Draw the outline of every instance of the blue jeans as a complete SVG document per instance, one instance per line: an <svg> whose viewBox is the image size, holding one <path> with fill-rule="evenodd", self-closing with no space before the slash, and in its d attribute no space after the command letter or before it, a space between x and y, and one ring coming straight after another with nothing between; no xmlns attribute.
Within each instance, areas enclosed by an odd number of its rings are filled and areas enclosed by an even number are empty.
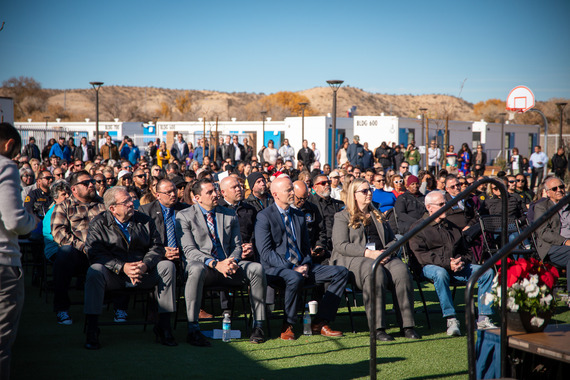
<svg viewBox="0 0 570 380"><path fill-rule="evenodd" d="M419 164L415 165L409 165L409 170L413 175L417 176L419 171Z"/></svg>
<svg viewBox="0 0 570 380"><path fill-rule="evenodd" d="M451 273L442 267L434 265L427 265L423 267L423 273L425 277L433 281L436 292L437 293L444 318L456 315L450 287L450 282L452 278L455 282L466 283L475 271L476 272L480 267L480 265L472 264L466 264L464 268L458 272ZM478 299L479 315L493 315L492 307L483 303L485 293L491 291L494 274L493 270L490 269L478 279Z"/></svg>

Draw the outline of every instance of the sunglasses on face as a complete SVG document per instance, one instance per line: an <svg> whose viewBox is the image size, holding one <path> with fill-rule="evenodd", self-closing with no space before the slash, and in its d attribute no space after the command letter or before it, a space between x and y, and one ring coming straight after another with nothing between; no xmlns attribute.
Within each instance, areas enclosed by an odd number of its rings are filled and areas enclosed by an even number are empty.
<svg viewBox="0 0 570 380"><path fill-rule="evenodd" d="M88 187L90 185L95 185L96 181L92 179L88 180L86 180L79 182L76 183L76 185L82 185L86 187Z"/></svg>
<svg viewBox="0 0 570 380"><path fill-rule="evenodd" d="M146 174L141 174L139 175L135 175L135 177L140 178L144 178L142 177L146 178Z"/></svg>
<svg viewBox="0 0 570 380"><path fill-rule="evenodd" d="M461 185L459 184L455 184L447 186L449 189L455 189Z"/></svg>
<svg viewBox="0 0 570 380"><path fill-rule="evenodd" d="M403 180L394 180L395 185L396 184L400 184L403 183Z"/></svg>
<svg viewBox="0 0 570 380"><path fill-rule="evenodd" d="M563 191L565 190L565 186L563 183L562 185L556 186L549 189L547 190L555 192L558 191Z"/></svg>
<svg viewBox="0 0 570 380"><path fill-rule="evenodd" d="M59 176L63 176L63 173L54 173L54 176L59 177Z"/></svg>
<svg viewBox="0 0 570 380"><path fill-rule="evenodd" d="M47 176L42 178L48 181L53 181L54 179L54 177L52 176Z"/></svg>
<svg viewBox="0 0 570 380"><path fill-rule="evenodd" d="M410 167L408 166L401 166L400 168L404 169L408 169Z"/></svg>
<svg viewBox="0 0 570 380"><path fill-rule="evenodd" d="M515 181L521 183L527 181L524 179L518 179Z"/></svg>
<svg viewBox="0 0 570 380"><path fill-rule="evenodd" d="M98 184L100 184L104 183L104 180L96 180L97 185Z"/></svg>
<svg viewBox="0 0 570 380"><path fill-rule="evenodd" d="M371 193L371 189L370 188L366 188L366 189L356 191L356 193L362 193L364 195L369 195L367 194Z"/></svg>
<svg viewBox="0 0 570 380"><path fill-rule="evenodd" d="M509 184L513 184L516 183L516 180L509 180L508 182Z"/></svg>
<svg viewBox="0 0 570 380"><path fill-rule="evenodd" d="M332 182L328 181L322 181L314 184L316 185L314 186L319 185L324 186L327 185L328 185Z"/></svg>

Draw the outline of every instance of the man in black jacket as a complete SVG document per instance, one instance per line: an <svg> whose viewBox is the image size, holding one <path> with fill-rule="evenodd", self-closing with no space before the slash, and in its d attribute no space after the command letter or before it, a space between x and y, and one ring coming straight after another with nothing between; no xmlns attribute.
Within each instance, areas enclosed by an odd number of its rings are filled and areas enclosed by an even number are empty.
<svg viewBox="0 0 570 380"><path fill-rule="evenodd" d="M232 138L232 141L228 146L225 152L224 160L229 159L234 167L237 163L245 160L246 153L243 145L239 143L238 136L234 135Z"/></svg>
<svg viewBox="0 0 570 380"><path fill-rule="evenodd" d="M419 190L419 181L417 177L411 174L407 179L406 186L408 190L397 198L394 208L395 215L398 232L403 235L410 230L410 226L424 215L426 211L424 204L424 195Z"/></svg>
<svg viewBox="0 0 570 380"><path fill-rule="evenodd" d="M254 172L249 175L247 179L251 192L249 196L246 200L246 202L255 208L258 213L273 203L273 198L271 197L269 189L268 190L266 180L261 172Z"/></svg>
<svg viewBox="0 0 570 380"><path fill-rule="evenodd" d="M297 157L298 160L302 161L305 167L309 169L314 162L315 160L315 155L313 151L313 150L308 147L308 142L307 140L303 140L302 147L298 152Z"/></svg>
<svg viewBox="0 0 570 380"><path fill-rule="evenodd" d="M106 290L121 289L126 287L155 288L158 306L159 320L153 331L164 346L173 346L177 345L171 331L170 320L175 308L176 269L172 261L164 260L165 250L160 236L152 219L147 215L134 211L133 200L125 187L115 186L104 193L104 201L106 210L93 219L90 224L85 246L91 265L87 273L85 287L85 311L87 324L85 349L100 349L98 322L98 317L101 313Z"/></svg>
<svg viewBox="0 0 570 380"><path fill-rule="evenodd" d="M86 137L82 137L81 142L80 140L80 145L75 148L73 153L76 160L80 160L84 162L89 161L93 162L95 157L95 147L90 144L89 145Z"/></svg>
<svg viewBox="0 0 570 380"><path fill-rule="evenodd" d="M41 161L41 154L39 149L35 142L36 142L34 137L33 136L29 138L29 142L24 148L22 152L22 156L26 156L28 157L28 161L32 159L33 158L35 158Z"/></svg>
<svg viewBox="0 0 570 380"><path fill-rule="evenodd" d="M328 259L331 253L326 251L327 245L327 237L323 219L316 205L309 201L309 194L307 186L304 182L299 180L293 183L294 189L294 203L291 207L300 210L305 215L305 219L309 233L311 248L311 254L313 263L320 264L328 264Z"/></svg>
<svg viewBox="0 0 570 380"><path fill-rule="evenodd" d="M324 247L327 252L325 252L325 258L330 256L331 251L332 253L332 232L334 221L334 215L344 208L344 203L331 197L331 182L326 175L320 174L313 178L313 189L315 193L309 196L309 201L316 206L322 220L326 235L326 244Z"/></svg>
<svg viewBox="0 0 570 380"><path fill-rule="evenodd" d="M565 174L568 166L568 161L565 154L564 147L560 147L557 152L557 153L553 155L552 160L552 169L557 177L564 181Z"/></svg>

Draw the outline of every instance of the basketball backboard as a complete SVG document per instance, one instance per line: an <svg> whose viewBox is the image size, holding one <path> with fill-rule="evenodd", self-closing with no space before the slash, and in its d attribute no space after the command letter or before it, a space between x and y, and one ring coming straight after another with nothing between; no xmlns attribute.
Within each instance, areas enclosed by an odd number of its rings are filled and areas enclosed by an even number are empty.
<svg viewBox="0 0 570 380"><path fill-rule="evenodd" d="M506 105L506 109L507 111L523 113L534 107L535 103L534 95L530 89L525 86L518 86L511 90L507 98Z"/></svg>

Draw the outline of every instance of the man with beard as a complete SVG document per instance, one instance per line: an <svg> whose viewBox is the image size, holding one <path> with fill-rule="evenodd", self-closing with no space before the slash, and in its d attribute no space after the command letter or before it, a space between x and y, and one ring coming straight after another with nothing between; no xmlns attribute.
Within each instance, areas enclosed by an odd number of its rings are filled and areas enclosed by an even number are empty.
<svg viewBox="0 0 570 380"><path fill-rule="evenodd" d="M265 178L261 172L255 172L250 174L247 179L251 192L249 196L245 201L255 208L258 213L273 203L273 198L269 195L269 191L267 189L267 183Z"/></svg>
<svg viewBox="0 0 570 380"><path fill-rule="evenodd" d="M315 205L319 213L319 217L322 221L326 235L325 257L330 257L330 252L332 252L332 232L334 221L334 214L335 214L344 208L344 203L331 197L331 182L326 175L321 174L313 178L313 186L314 194L309 195L309 201Z"/></svg>
<svg viewBox="0 0 570 380"><path fill-rule="evenodd" d="M89 263L85 249L85 243L90 221L105 209L101 198L96 195L95 182L87 171L80 171L71 175L70 184L72 196L61 203L56 205L53 211L51 222L53 239L61 247L56 255L53 268L54 284L54 309L57 315L58 324L72 325L72 319L69 313L70 301L68 292L72 276L77 273L86 273Z"/></svg>
<svg viewBox="0 0 570 380"><path fill-rule="evenodd" d="M311 244L311 251L312 261L315 263L320 264L327 260L327 253L325 249L327 246L326 242L327 238L323 220L317 206L309 201L309 193L307 185L302 181L296 181L293 183L294 189L294 203L291 207L301 211L304 215L309 233ZM330 258L330 251L328 256Z"/></svg>

